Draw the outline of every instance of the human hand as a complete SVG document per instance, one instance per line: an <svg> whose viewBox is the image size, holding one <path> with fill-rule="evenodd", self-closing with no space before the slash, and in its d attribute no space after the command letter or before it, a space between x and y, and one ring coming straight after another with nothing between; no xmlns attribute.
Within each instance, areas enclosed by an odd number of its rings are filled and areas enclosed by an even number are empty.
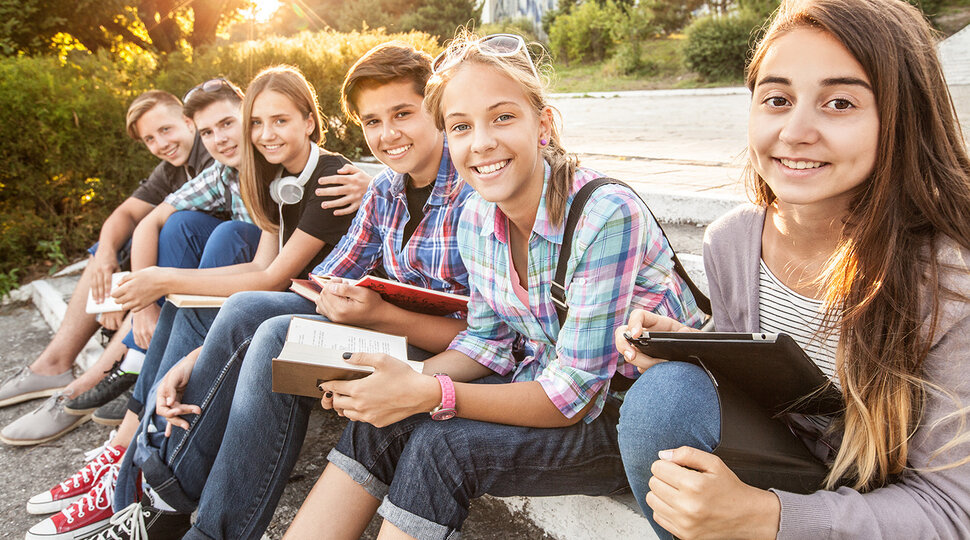
<svg viewBox="0 0 970 540"><path fill-rule="evenodd" d="M326 317L332 322L365 327L371 327L382 319L383 310L390 305L382 299L379 293L365 287L359 287L348 283L338 278L331 278L329 282L323 286L321 292L316 301L316 309L318 313Z"/></svg>
<svg viewBox="0 0 970 540"><path fill-rule="evenodd" d="M118 303L122 305L125 310L130 310L137 312L152 304L167 293L164 281L168 270L156 266L152 266L130 273L120 281L119 285L112 295Z"/></svg>
<svg viewBox="0 0 970 540"><path fill-rule="evenodd" d="M109 330L115 331L119 329L126 315L126 311L117 311L115 312L110 312L102 313L99 320L100 324L105 328Z"/></svg>
<svg viewBox="0 0 970 540"><path fill-rule="evenodd" d="M148 305L145 309L133 313L132 322L132 328L135 344L144 349L148 348L152 338L154 330L158 320L161 308L157 304L153 303Z"/></svg>
<svg viewBox="0 0 970 540"><path fill-rule="evenodd" d="M346 164L337 171L338 174L324 177L318 179L318 184L325 187L316 188L315 194L320 197L334 196L339 198L322 202L320 206L324 209L334 208L334 216L351 214L360 207L361 201L372 180L368 174L352 164Z"/></svg>
<svg viewBox="0 0 970 540"><path fill-rule="evenodd" d="M201 409L198 405L184 404L180 402L185 389L189 382L200 349L196 349L172 367L159 383L156 402L156 413L168 419L165 434L166 438L170 436L173 425L188 431L190 423L181 416L189 414L201 414Z"/></svg>
<svg viewBox="0 0 970 540"><path fill-rule="evenodd" d="M345 360L350 364L374 367L374 372L364 378L351 381L326 381L319 386L324 393L320 405L325 409L332 409L351 420L366 422L378 427L384 427L414 414L430 411L441 402L440 385L434 377L418 373L405 363L387 355L381 354L355 353Z"/></svg>
<svg viewBox="0 0 970 540"><path fill-rule="evenodd" d="M698 331L671 318L663 316L641 309L635 309L631 314L628 323L617 328L614 335L616 350L630 363L637 367L638 371L642 373L654 365L667 360L652 357L645 354L640 351L626 339L625 334L635 338L639 337L645 332L683 332Z"/></svg>
<svg viewBox="0 0 970 540"><path fill-rule="evenodd" d="M716 455L693 448L684 446L673 450L660 451L658 460L653 463L646 502L653 511L654 521L677 537L684 539L730 538L776 538L780 521L780 501L773 493L744 484Z"/></svg>
<svg viewBox="0 0 970 540"><path fill-rule="evenodd" d="M117 261L117 254L100 244L92 258L88 263L91 268L91 277L90 288L93 300L100 305L111 292L111 275L121 269L120 268Z"/></svg>

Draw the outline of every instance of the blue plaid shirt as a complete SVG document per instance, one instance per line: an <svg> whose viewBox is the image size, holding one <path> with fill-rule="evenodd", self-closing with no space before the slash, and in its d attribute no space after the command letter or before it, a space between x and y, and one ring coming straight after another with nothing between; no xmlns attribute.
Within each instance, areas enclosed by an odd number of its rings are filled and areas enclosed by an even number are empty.
<svg viewBox="0 0 970 540"><path fill-rule="evenodd" d="M360 207L350 229L324 261L314 269L313 273L356 279L368 274L381 264L388 278L416 286L459 294L468 294L468 276L458 249L458 224L465 200L475 191L461 180L451 162L446 141L432 193L424 207L424 216L406 245L402 246L404 229L410 218L405 192L406 175L397 173L388 167L377 176L364 196Z"/></svg>
<svg viewBox="0 0 970 540"><path fill-rule="evenodd" d="M237 170L227 166L217 161L198 175L185 183L176 191L168 195L164 201L172 206L177 210L194 210L212 213L223 212L230 212L232 220L253 223L245 206L241 196ZM232 202L227 205L227 191Z"/></svg>

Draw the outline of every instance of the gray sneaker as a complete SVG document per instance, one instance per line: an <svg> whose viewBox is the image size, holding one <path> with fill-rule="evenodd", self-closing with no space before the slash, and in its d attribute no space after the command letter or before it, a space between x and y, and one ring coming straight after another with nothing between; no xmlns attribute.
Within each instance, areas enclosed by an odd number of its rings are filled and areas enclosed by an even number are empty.
<svg viewBox="0 0 970 540"><path fill-rule="evenodd" d="M90 419L90 415L79 416L66 413L63 409L64 403L69 396L58 391L38 408L14 421L0 431L0 441L9 445L20 446L35 445L53 440L69 432Z"/></svg>
<svg viewBox="0 0 970 540"><path fill-rule="evenodd" d="M62 374L50 376L37 374L31 371L28 366L24 366L0 385L0 407L11 405L37 398L50 396L64 388L74 380L73 368Z"/></svg>

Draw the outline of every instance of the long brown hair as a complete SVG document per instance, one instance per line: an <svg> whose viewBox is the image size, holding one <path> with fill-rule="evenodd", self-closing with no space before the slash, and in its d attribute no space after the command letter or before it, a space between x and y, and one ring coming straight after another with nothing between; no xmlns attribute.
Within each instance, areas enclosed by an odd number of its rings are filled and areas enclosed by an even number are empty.
<svg viewBox="0 0 970 540"><path fill-rule="evenodd" d="M936 330L941 295L965 298L966 291L941 291L940 274L949 270L936 259L936 246L943 236L970 250L970 161L936 51L933 32L919 10L901 0L784 0L762 41L757 45L745 79L753 91L761 63L775 40L796 28L813 27L836 37L863 67L873 88L881 123L874 169L849 204L849 211L842 225L841 238L819 281L824 284L828 318L835 320L841 335L836 365L846 406L842 443L826 482L829 489L843 482L865 491L890 483L907 465L909 438L920 423L926 387L923 369ZM771 205L776 195L749 164L746 180L758 204ZM925 307L930 309L928 328L924 326Z"/></svg>
<svg viewBox="0 0 970 540"><path fill-rule="evenodd" d="M479 36L466 30L459 30L455 38L449 45L449 50L459 50L465 47L470 47L461 62L473 62L485 65L496 69L521 85L535 112L541 117L543 110L548 107L556 112L548 103L545 82L537 75L540 63L536 60L536 71L533 70L525 53L501 57L482 54L472 44L480 40ZM551 169L549 184L546 189L546 202L548 215L553 222L560 222L564 220L566 204L574 183L574 175L579 162L575 156L566 152L562 145L559 126L555 119L551 123L551 130L548 144L543 147L542 154ZM437 128L443 131L445 127L441 104L444 88L460 67L456 66L431 76L425 89L425 105L434 118Z"/></svg>
<svg viewBox="0 0 970 540"><path fill-rule="evenodd" d="M312 118L315 126L308 138L317 145L322 144L325 131L322 125L317 96L313 87L296 67L281 65L264 69L255 77L246 89L242 113L243 132L242 159L240 171L240 188L242 199L255 224L263 230L274 233L278 232L277 206L270 196L268 188L280 166L269 163L256 149L252 142L252 116L253 102L264 90L273 90L289 98L296 108L306 118Z"/></svg>

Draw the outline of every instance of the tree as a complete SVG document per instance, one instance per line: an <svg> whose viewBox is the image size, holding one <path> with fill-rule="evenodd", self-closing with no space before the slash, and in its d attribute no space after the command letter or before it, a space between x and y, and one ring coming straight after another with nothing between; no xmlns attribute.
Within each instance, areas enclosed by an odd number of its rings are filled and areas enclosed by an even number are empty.
<svg viewBox="0 0 970 540"><path fill-rule="evenodd" d="M89 51L111 50L122 44L134 45L154 54L166 54L177 50L183 41L192 47L200 47L214 43L218 26L237 16L239 10L249 4L247 0L0 0L0 53L8 55L19 53L33 54L50 52L53 41L60 34L68 34Z"/></svg>

